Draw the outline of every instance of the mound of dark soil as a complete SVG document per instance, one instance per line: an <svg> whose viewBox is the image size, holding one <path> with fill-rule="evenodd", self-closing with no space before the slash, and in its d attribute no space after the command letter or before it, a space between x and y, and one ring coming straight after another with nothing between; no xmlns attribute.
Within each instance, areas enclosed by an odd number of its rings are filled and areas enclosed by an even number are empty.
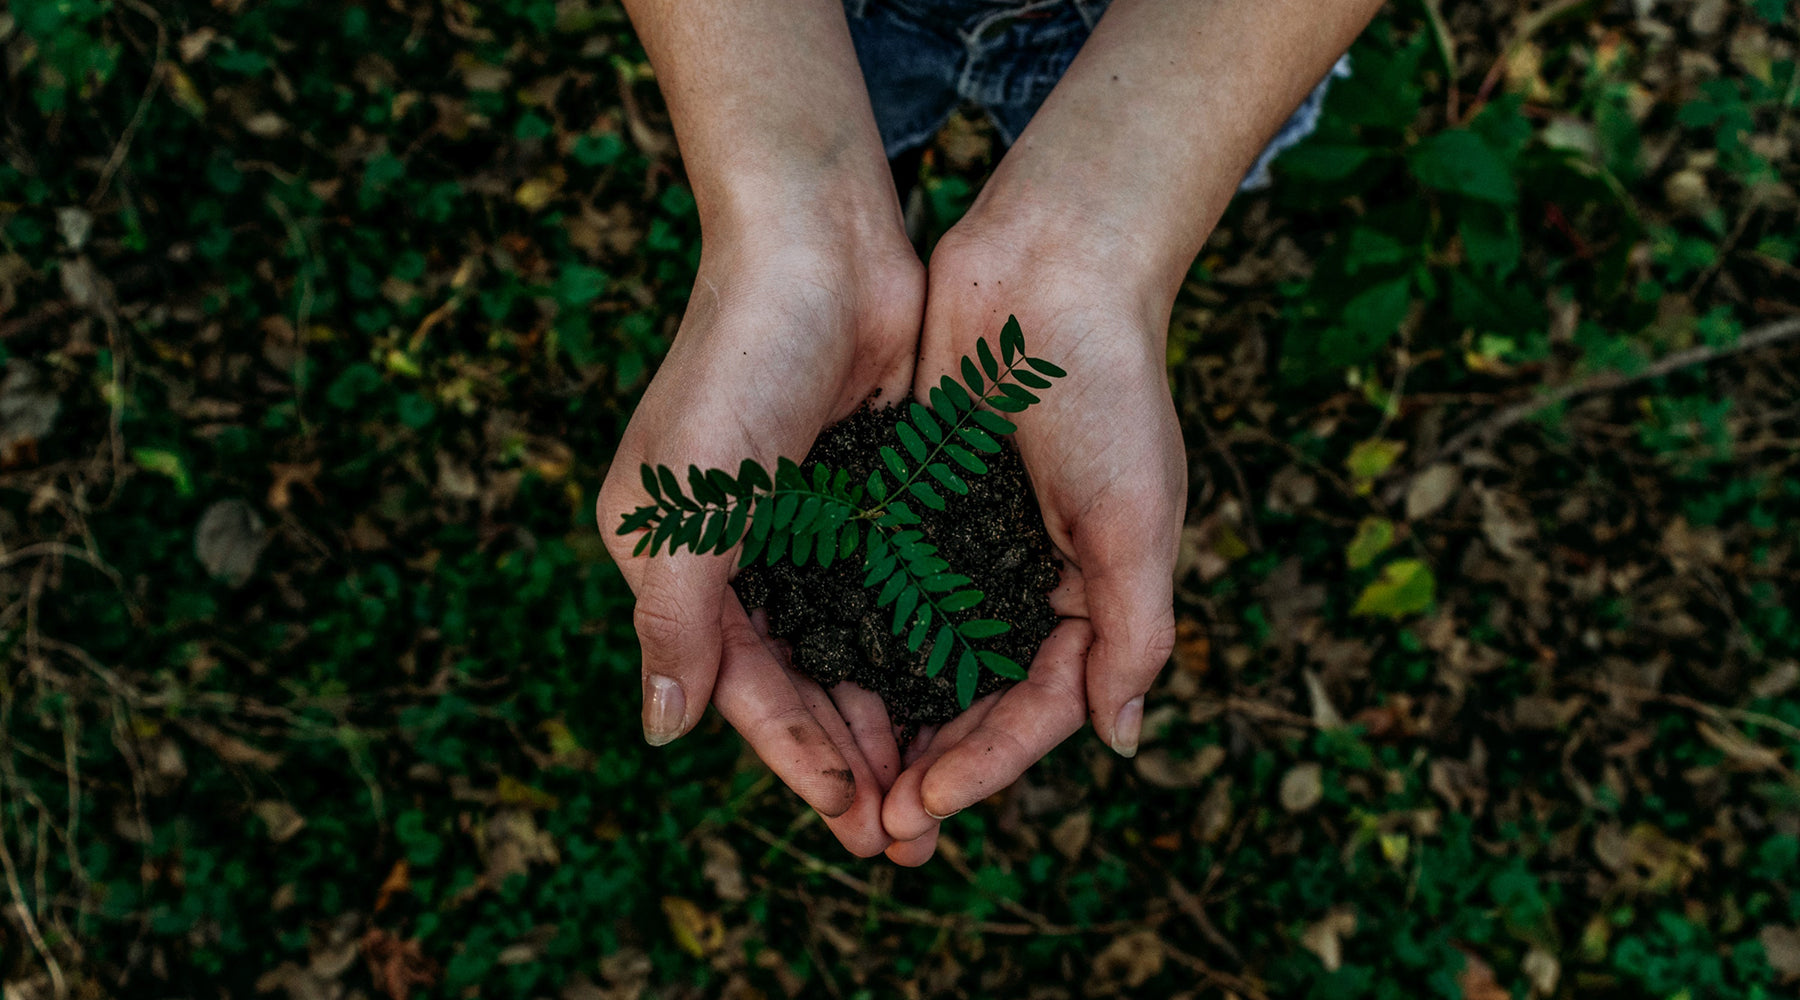
<svg viewBox="0 0 1800 1000"><path fill-rule="evenodd" d="M793 666L827 687L847 679L883 696L893 723L909 728L948 721L960 712L954 688L954 662L934 678L925 675L932 642L913 653L891 629L892 607L877 607L875 591L864 588L861 555L828 567L759 564L743 570L733 584L747 608L766 608L771 633L787 641L793 650ZM998 454L984 456L990 472L966 477L971 492L959 496L944 490L946 510L933 512L917 502L910 505L924 520L919 529L953 567L986 595L974 614L1009 622L1012 631L978 643L1026 666L1059 620L1047 600L1059 577L1059 564L1021 461L1008 443ZM809 474L814 463L849 470L855 483L880 464L879 447L897 442L893 429L907 400L880 410L865 407L824 431L802 465ZM998 690L1011 682L983 670L976 697Z"/></svg>

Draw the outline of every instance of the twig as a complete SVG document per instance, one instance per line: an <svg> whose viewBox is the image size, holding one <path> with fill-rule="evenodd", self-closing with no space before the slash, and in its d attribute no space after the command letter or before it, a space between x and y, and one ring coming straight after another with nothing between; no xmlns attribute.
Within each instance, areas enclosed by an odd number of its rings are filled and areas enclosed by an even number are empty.
<svg viewBox="0 0 1800 1000"><path fill-rule="evenodd" d="M1597 692L1623 695L1648 701L1655 701L1678 706L1722 722L1742 722L1761 726L1782 734L1791 740L1800 742L1800 728L1776 717L1744 709L1728 708L1711 704L1689 696L1669 693L1617 683L1595 680L1586 685Z"/></svg>
<svg viewBox="0 0 1800 1000"><path fill-rule="evenodd" d="M1673 353L1635 373L1627 374L1611 371L1596 374L1555 390L1509 406L1459 433L1419 463L1416 468L1421 470L1460 452L1481 440L1488 439L1543 410L1586 395L1609 391L1670 374L1683 368L1710 363L1717 360L1769 346L1800 336L1800 318L1791 318L1766 325L1743 334L1737 341L1726 345L1702 345ZM1386 499L1391 504L1403 497L1407 483L1403 479L1388 489Z"/></svg>
<svg viewBox="0 0 1800 1000"><path fill-rule="evenodd" d="M153 98L165 74L167 43L167 33L164 23L155 10L136 0L125 0L125 5L152 21L157 31L156 53L148 82L131 119L116 143L101 172L99 181L88 201L89 208L96 208L107 191L114 176L123 163L130 146L144 119Z"/></svg>
<svg viewBox="0 0 1800 1000"><path fill-rule="evenodd" d="M34 949L45 966L51 978L53 993L57 1000L64 1000L68 995L67 985L61 968L42 935L31 909L25 902L25 896L13 857L7 845L5 835L0 832L0 868L3 868L12 897L13 909Z"/></svg>
<svg viewBox="0 0 1800 1000"><path fill-rule="evenodd" d="M871 884L791 844L755 823L740 819L735 824L766 844L799 862L811 872L824 875L871 901L883 900L881 907L871 906L870 912L878 918L948 929L966 929L976 933L1009 936L1075 936L1089 934L1110 934L1138 926L1136 922L1116 922L1079 927L1039 923L1000 923L984 921L970 921L883 899L883 895Z"/></svg>
<svg viewBox="0 0 1800 1000"><path fill-rule="evenodd" d="M1218 454L1233 477L1241 502L1247 541L1252 551L1260 553L1263 549L1255 513L1257 504L1255 496L1249 488L1246 476L1228 445L1214 429L1197 408L1192 414L1206 435L1210 446Z"/></svg>
<svg viewBox="0 0 1800 1000"><path fill-rule="evenodd" d="M1458 121L1459 87L1458 63L1454 39L1442 14L1442 0L1421 0L1433 32L1434 39L1444 62L1446 71L1446 120L1453 123Z"/></svg>
<svg viewBox="0 0 1800 1000"><path fill-rule="evenodd" d="M1525 18L1514 36L1497 55L1469 107L1463 121L1471 119L1483 108L1502 76L1512 56L1539 31L1556 20L1593 1L1589 0L1556 0Z"/></svg>

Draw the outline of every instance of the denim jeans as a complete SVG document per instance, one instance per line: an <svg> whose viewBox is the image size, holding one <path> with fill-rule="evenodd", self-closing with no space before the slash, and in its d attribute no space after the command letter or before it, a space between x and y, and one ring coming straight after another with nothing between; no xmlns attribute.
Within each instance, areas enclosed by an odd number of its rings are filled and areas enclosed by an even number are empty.
<svg viewBox="0 0 1800 1000"><path fill-rule="evenodd" d="M1013 143L1075 57L1110 0L845 0L850 28L887 155L891 158L928 143L958 106L965 101L983 107L1005 144ZM1240 186L1247 191L1269 184L1268 165L1276 155L1313 132L1331 79L1349 74L1347 56L1338 62L1270 141Z"/></svg>

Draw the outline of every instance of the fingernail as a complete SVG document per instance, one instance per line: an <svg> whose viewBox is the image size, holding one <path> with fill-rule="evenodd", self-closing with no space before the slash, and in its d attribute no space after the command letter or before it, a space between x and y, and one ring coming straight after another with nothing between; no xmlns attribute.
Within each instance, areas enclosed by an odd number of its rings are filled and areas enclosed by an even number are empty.
<svg viewBox="0 0 1800 1000"><path fill-rule="evenodd" d="M932 819L941 822L947 820L961 811L961 809L953 810L943 815L939 815L926 808L925 811Z"/></svg>
<svg viewBox="0 0 1800 1000"><path fill-rule="evenodd" d="M649 675L646 679L646 698L643 717L644 737L650 746L663 746L680 736L685 716L685 696L679 683L672 678L659 675Z"/></svg>
<svg viewBox="0 0 1800 1000"><path fill-rule="evenodd" d="M1127 702L1122 708L1115 719L1112 741L1112 748L1123 757L1132 758L1137 753L1143 716L1144 696L1139 696Z"/></svg>

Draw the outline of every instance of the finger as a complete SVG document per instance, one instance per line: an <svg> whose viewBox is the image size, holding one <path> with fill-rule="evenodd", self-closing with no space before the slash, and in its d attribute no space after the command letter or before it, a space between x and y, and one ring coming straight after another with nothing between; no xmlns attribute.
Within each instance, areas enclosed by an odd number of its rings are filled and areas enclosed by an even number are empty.
<svg viewBox="0 0 1800 1000"><path fill-rule="evenodd" d="M850 807L839 815L826 817L825 822L846 849L860 858L872 857L884 851L892 843L882 826L880 814L883 798L883 790L836 705L822 687L809 678L790 671L793 682L810 712L848 765L854 783L855 793Z"/></svg>
<svg viewBox="0 0 1800 1000"><path fill-rule="evenodd" d="M633 619L642 652L643 711L642 720L645 739L653 746L663 746L689 731L701 716L710 699L721 661L721 620L729 569L728 560L714 556L699 556L684 553L662 555L639 568Z"/></svg>
<svg viewBox="0 0 1800 1000"><path fill-rule="evenodd" d="M911 841L897 842L888 847L886 855L892 863L905 867L918 867L926 863L935 854L940 828L938 824L934 824L929 832Z"/></svg>
<svg viewBox="0 0 1800 1000"><path fill-rule="evenodd" d="M846 682L833 686L830 694L858 749L870 768L881 793L885 794L901 771L898 745L885 703L880 696L858 685Z"/></svg>
<svg viewBox="0 0 1800 1000"><path fill-rule="evenodd" d="M923 742L917 740L907 755L907 766L889 790L883 804L883 826L896 843L913 841L929 833L948 813L937 816L929 814L923 805L922 784L929 768L964 736L975 729L1003 696L995 694L978 700L956 718L933 731Z"/></svg>
<svg viewBox="0 0 1800 1000"><path fill-rule="evenodd" d="M1087 659L1087 702L1096 733L1121 756L1132 757L1137 753L1146 693L1169 658L1175 641L1172 566L1161 554L1133 544L1127 551L1110 551L1107 559L1084 562L1085 594L1095 638Z"/></svg>
<svg viewBox="0 0 1800 1000"><path fill-rule="evenodd" d="M806 704L790 673L777 662L751 626L735 595L725 602L722 631L724 655L712 701L723 717L743 736L757 754L786 785L827 819L845 814L854 806L858 788L849 763Z"/></svg>
<svg viewBox="0 0 1800 1000"><path fill-rule="evenodd" d="M1028 678L1006 691L975 728L943 752L927 769L919 789L922 811L933 817L946 817L1011 785L1020 775L1080 728L1087 715L1082 679L1093 635L1087 622L1073 618L1058 625L1033 659Z"/></svg>

